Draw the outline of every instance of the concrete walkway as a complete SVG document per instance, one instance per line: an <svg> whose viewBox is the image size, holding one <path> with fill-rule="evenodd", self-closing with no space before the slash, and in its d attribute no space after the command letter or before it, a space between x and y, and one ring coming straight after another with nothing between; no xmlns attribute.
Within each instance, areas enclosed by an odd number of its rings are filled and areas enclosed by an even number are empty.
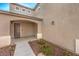
<svg viewBox="0 0 79 59"><path fill-rule="evenodd" d="M28 41L24 40L20 40L22 41L18 41L17 40L16 45L14 56L35 56L35 55L32 50L29 44L28 45Z"/></svg>

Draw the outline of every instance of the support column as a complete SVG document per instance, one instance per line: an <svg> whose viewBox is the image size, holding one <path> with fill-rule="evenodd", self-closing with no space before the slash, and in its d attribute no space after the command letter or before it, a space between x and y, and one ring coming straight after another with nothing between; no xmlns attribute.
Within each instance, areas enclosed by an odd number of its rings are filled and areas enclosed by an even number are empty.
<svg viewBox="0 0 79 59"><path fill-rule="evenodd" d="M37 28L37 39L41 39L42 37L42 23L40 22L36 25L38 25Z"/></svg>

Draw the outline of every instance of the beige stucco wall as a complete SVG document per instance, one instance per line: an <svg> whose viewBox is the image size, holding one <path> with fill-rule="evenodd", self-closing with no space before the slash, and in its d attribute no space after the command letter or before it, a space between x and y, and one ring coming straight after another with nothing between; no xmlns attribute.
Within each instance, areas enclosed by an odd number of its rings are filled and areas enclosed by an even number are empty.
<svg viewBox="0 0 79 59"><path fill-rule="evenodd" d="M46 40L58 45L61 47L65 48L71 51L75 51L75 39L78 38L79 40L79 4L57 4L53 3L51 4L44 4L43 8L42 8L44 11L42 15L43 15L43 38ZM54 25L53 26L52 21L54 21Z"/></svg>
<svg viewBox="0 0 79 59"><path fill-rule="evenodd" d="M35 29L35 23L29 22L22 22L24 23L20 23L20 36L22 37L26 37L35 36L37 33L37 26ZM36 23L36 25L37 25L37 24Z"/></svg>
<svg viewBox="0 0 79 59"><path fill-rule="evenodd" d="M5 47L3 46L9 45L11 40L10 39L10 20L9 16L4 15L0 14L0 47Z"/></svg>
<svg viewBox="0 0 79 59"><path fill-rule="evenodd" d="M53 4L40 4L41 8L40 10L36 11L34 11L38 13L34 13L34 16L43 18L43 20L42 24L41 23L40 21L37 21L29 19L12 16L9 16L1 14L0 15L0 46L5 45L5 44L8 45L10 41L9 39L10 37L9 38L10 32L9 32L10 30L9 29L10 25L9 20L25 20L37 23L38 25L39 27L38 26L37 36L41 36L40 34L42 31L40 29L44 30L43 31L43 36L44 39L60 46L64 48L68 49L72 51L75 51L75 39L79 39L79 4L57 4L53 3L55 4L51 3ZM54 21L54 25L53 26L52 21ZM41 24L40 26L39 24Z"/></svg>
<svg viewBox="0 0 79 59"><path fill-rule="evenodd" d="M13 32L14 32L14 29L12 31L10 29L14 27L13 24L10 23L12 21L17 21L18 20L24 21L27 22L27 21L38 24L41 23L41 21L36 21L37 20L27 19L27 18L23 18L24 17L10 16L10 15L7 15L7 14L5 15L5 14L2 14L0 13L0 47L3 47L9 45L11 43L11 35L13 37L15 36L13 35L14 33ZM36 33L36 28L38 33L38 29L37 29L38 28L38 25L35 25L33 24L35 27L34 29L35 29L34 34L38 34ZM24 32L23 33L24 35L23 36L25 36ZM12 27L11 26L12 25ZM32 25L31 26L32 27ZM42 32L42 31L40 30ZM29 24L30 25L30 24ZM40 26L41 26L41 25ZM11 27L11 28L10 28ZM29 27L30 28L30 27ZM25 28L26 29L26 28ZM33 29L33 28L32 28ZM30 30L31 31L31 30ZM10 32L11 31L11 32ZM32 34L33 34L33 33Z"/></svg>
<svg viewBox="0 0 79 59"><path fill-rule="evenodd" d="M0 46L4 45L8 45L10 42L9 35L10 37L10 21L13 20L11 21L16 20L26 20L28 21L37 23L39 27L37 28L39 28L37 32L38 32L37 35L40 36L41 36L40 34L42 31L40 30L43 30L43 36L44 39L60 46L64 48L68 49L72 51L75 51L75 39L79 39L79 15L78 17L79 13L79 4L40 4L41 8L38 12L37 10L37 13L33 14L36 15L38 17L44 18L43 19L42 25L40 21L37 21L29 19L19 17L11 16L0 14ZM52 21L54 21L54 25L53 26Z"/></svg>

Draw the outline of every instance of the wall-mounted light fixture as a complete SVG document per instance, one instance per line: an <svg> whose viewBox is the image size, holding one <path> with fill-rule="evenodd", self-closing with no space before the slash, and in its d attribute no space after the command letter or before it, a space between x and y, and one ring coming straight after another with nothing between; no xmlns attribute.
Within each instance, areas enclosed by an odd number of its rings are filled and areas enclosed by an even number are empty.
<svg viewBox="0 0 79 59"><path fill-rule="evenodd" d="M51 24L54 25L54 21L52 21Z"/></svg>

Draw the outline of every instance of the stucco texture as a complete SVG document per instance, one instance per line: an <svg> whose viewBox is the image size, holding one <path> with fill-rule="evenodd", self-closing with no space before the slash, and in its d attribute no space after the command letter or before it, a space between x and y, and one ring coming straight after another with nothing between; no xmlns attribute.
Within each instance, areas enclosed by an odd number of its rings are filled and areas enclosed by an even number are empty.
<svg viewBox="0 0 79 59"><path fill-rule="evenodd" d="M74 52L75 50L75 39L78 38L79 38L79 4L70 4L64 3L66 4L62 3L63 4L57 3L59 4L53 3L54 4L49 3L51 4L44 4L43 8L44 6L43 10L44 8L43 17L43 35L44 39L53 43L60 46L61 47L62 47ZM52 24L52 21L54 21L54 24Z"/></svg>

